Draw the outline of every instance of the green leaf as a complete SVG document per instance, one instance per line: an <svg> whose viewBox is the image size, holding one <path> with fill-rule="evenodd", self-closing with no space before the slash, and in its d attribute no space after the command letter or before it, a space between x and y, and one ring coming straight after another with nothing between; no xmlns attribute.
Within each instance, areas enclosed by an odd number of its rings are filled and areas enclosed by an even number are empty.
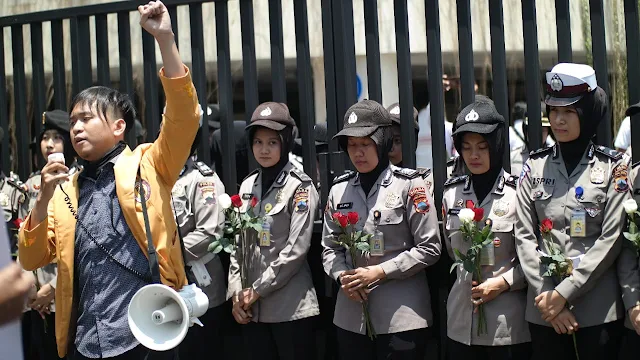
<svg viewBox="0 0 640 360"><path fill-rule="evenodd" d="M370 247L369 243L365 242L360 242L356 243L356 248L362 252L364 253L368 253L370 251Z"/></svg>
<svg viewBox="0 0 640 360"><path fill-rule="evenodd" d="M475 270L475 265L474 261L469 261L469 259L468 259L464 261L463 262L463 266L466 271L470 273L473 273Z"/></svg>
<svg viewBox="0 0 640 360"><path fill-rule="evenodd" d="M216 254L221 253L219 252L223 250L223 246L218 243L215 247L212 252Z"/></svg>
<svg viewBox="0 0 640 360"><path fill-rule="evenodd" d="M556 254L552 256L553 261L560 264L563 262L565 262L565 258L564 255L558 254Z"/></svg>
<svg viewBox="0 0 640 360"><path fill-rule="evenodd" d="M457 258L457 259L462 260L464 259L464 256L457 248L453 248L453 251L454 253Z"/></svg>
<svg viewBox="0 0 640 360"><path fill-rule="evenodd" d="M213 241L209 244L208 249L209 252L213 252L213 250L221 243L217 240L216 240L214 241Z"/></svg>
<svg viewBox="0 0 640 360"><path fill-rule="evenodd" d="M227 245L223 247L224 251L229 254L230 254L235 250L235 246L232 244L227 244Z"/></svg>
<svg viewBox="0 0 640 360"><path fill-rule="evenodd" d="M254 231L260 232L262 229L262 224L258 223L253 223L251 224L247 227L256 230Z"/></svg>
<svg viewBox="0 0 640 360"><path fill-rule="evenodd" d="M338 236L338 241L342 242L343 243L347 243L349 242L349 238L348 235L343 233Z"/></svg>

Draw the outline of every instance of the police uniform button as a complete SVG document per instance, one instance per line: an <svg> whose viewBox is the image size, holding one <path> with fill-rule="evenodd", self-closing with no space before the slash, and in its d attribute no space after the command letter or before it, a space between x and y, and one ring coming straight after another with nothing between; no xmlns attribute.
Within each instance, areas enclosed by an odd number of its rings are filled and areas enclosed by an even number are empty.
<svg viewBox="0 0 640 360"><path fill-rule="evenodd" d="M386 222L390 222L390 218L388 216L386 219Z"/></svg>
<svg viewBox="0 0 640 360"><path fill-rule="evenodd" d="M564 227L563 229L560 230L562 234L563 233L565 232L565 231Z"/></svg>

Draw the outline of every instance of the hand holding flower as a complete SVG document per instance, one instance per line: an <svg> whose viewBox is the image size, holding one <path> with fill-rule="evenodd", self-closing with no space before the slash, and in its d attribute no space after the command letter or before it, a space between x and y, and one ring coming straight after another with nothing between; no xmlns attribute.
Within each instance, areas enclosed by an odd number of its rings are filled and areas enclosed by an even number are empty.
<svg viewBox="0 0 640 360"><path fill-rule="evenodd" d="M562 310L566 304L566 299L555 290L550 291L546 291L542 293L535 298L535 302L536 306L541 313L544 321L549 322L555 318Z"/></svg>
<svg viewBox="0 0 640 360"><path fill-rule="evenodd" d="M550 322L557 334L568 334L570 335L574 333L578 330L578 324L576 320L574 315L567 308L563 308L561 312L553 319Z"/></svg>
<svg viewBox="0 0 640 360"><path fill-rule="evenodd" d="M386 276L386 274L380 265L374 265L376 266L361 267L343 272L341 276L342 287L351 290L356 290L365 288L377 281L383 280Z"/></svg>
<svg viewBox="0 0 640 360"><path fill-rule="evenodd" d="M488 303L494 299L503 292L509 290L509 285L506 281L502 276L490 278L478 285L477 281L472 281L472 299L474 306L474 312L477 312L479 305Z"/></svg>

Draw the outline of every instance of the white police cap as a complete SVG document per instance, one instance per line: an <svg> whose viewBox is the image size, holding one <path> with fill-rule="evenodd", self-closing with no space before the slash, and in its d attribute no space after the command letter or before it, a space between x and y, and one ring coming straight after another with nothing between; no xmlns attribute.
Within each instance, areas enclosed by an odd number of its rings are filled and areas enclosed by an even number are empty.
<svg viewBox="0 0 640 360"><path fill-rule="evenodd" d="M551 71L546 73L546 80L547 84L546 88L547 94L545 98L545 104L552 106L566 106L571 105L577 102L587 93L593 91L597 88L597 82L594 69L590 66L584 64L566 63L560 63L553 67Z"/></svg>

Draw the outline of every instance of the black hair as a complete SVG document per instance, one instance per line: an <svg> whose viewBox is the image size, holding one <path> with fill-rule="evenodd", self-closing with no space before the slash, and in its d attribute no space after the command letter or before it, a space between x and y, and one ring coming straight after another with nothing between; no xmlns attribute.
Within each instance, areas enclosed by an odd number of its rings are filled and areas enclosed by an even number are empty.
<svg viewBox="0 0 640 360"><path fill-rule="evenodd" d="M70 114L77 105L88 105L92 108L94 105L98 114L105 122L107 119L107 113L110 112L116 116L116 119L122 118L126 122L125 135L129 133L135 126L136 111L133 103L127 94L123 94L117 90L108 87L100 86L95 86L86 89L77 94L72 101L70 108Z"/></svg>

